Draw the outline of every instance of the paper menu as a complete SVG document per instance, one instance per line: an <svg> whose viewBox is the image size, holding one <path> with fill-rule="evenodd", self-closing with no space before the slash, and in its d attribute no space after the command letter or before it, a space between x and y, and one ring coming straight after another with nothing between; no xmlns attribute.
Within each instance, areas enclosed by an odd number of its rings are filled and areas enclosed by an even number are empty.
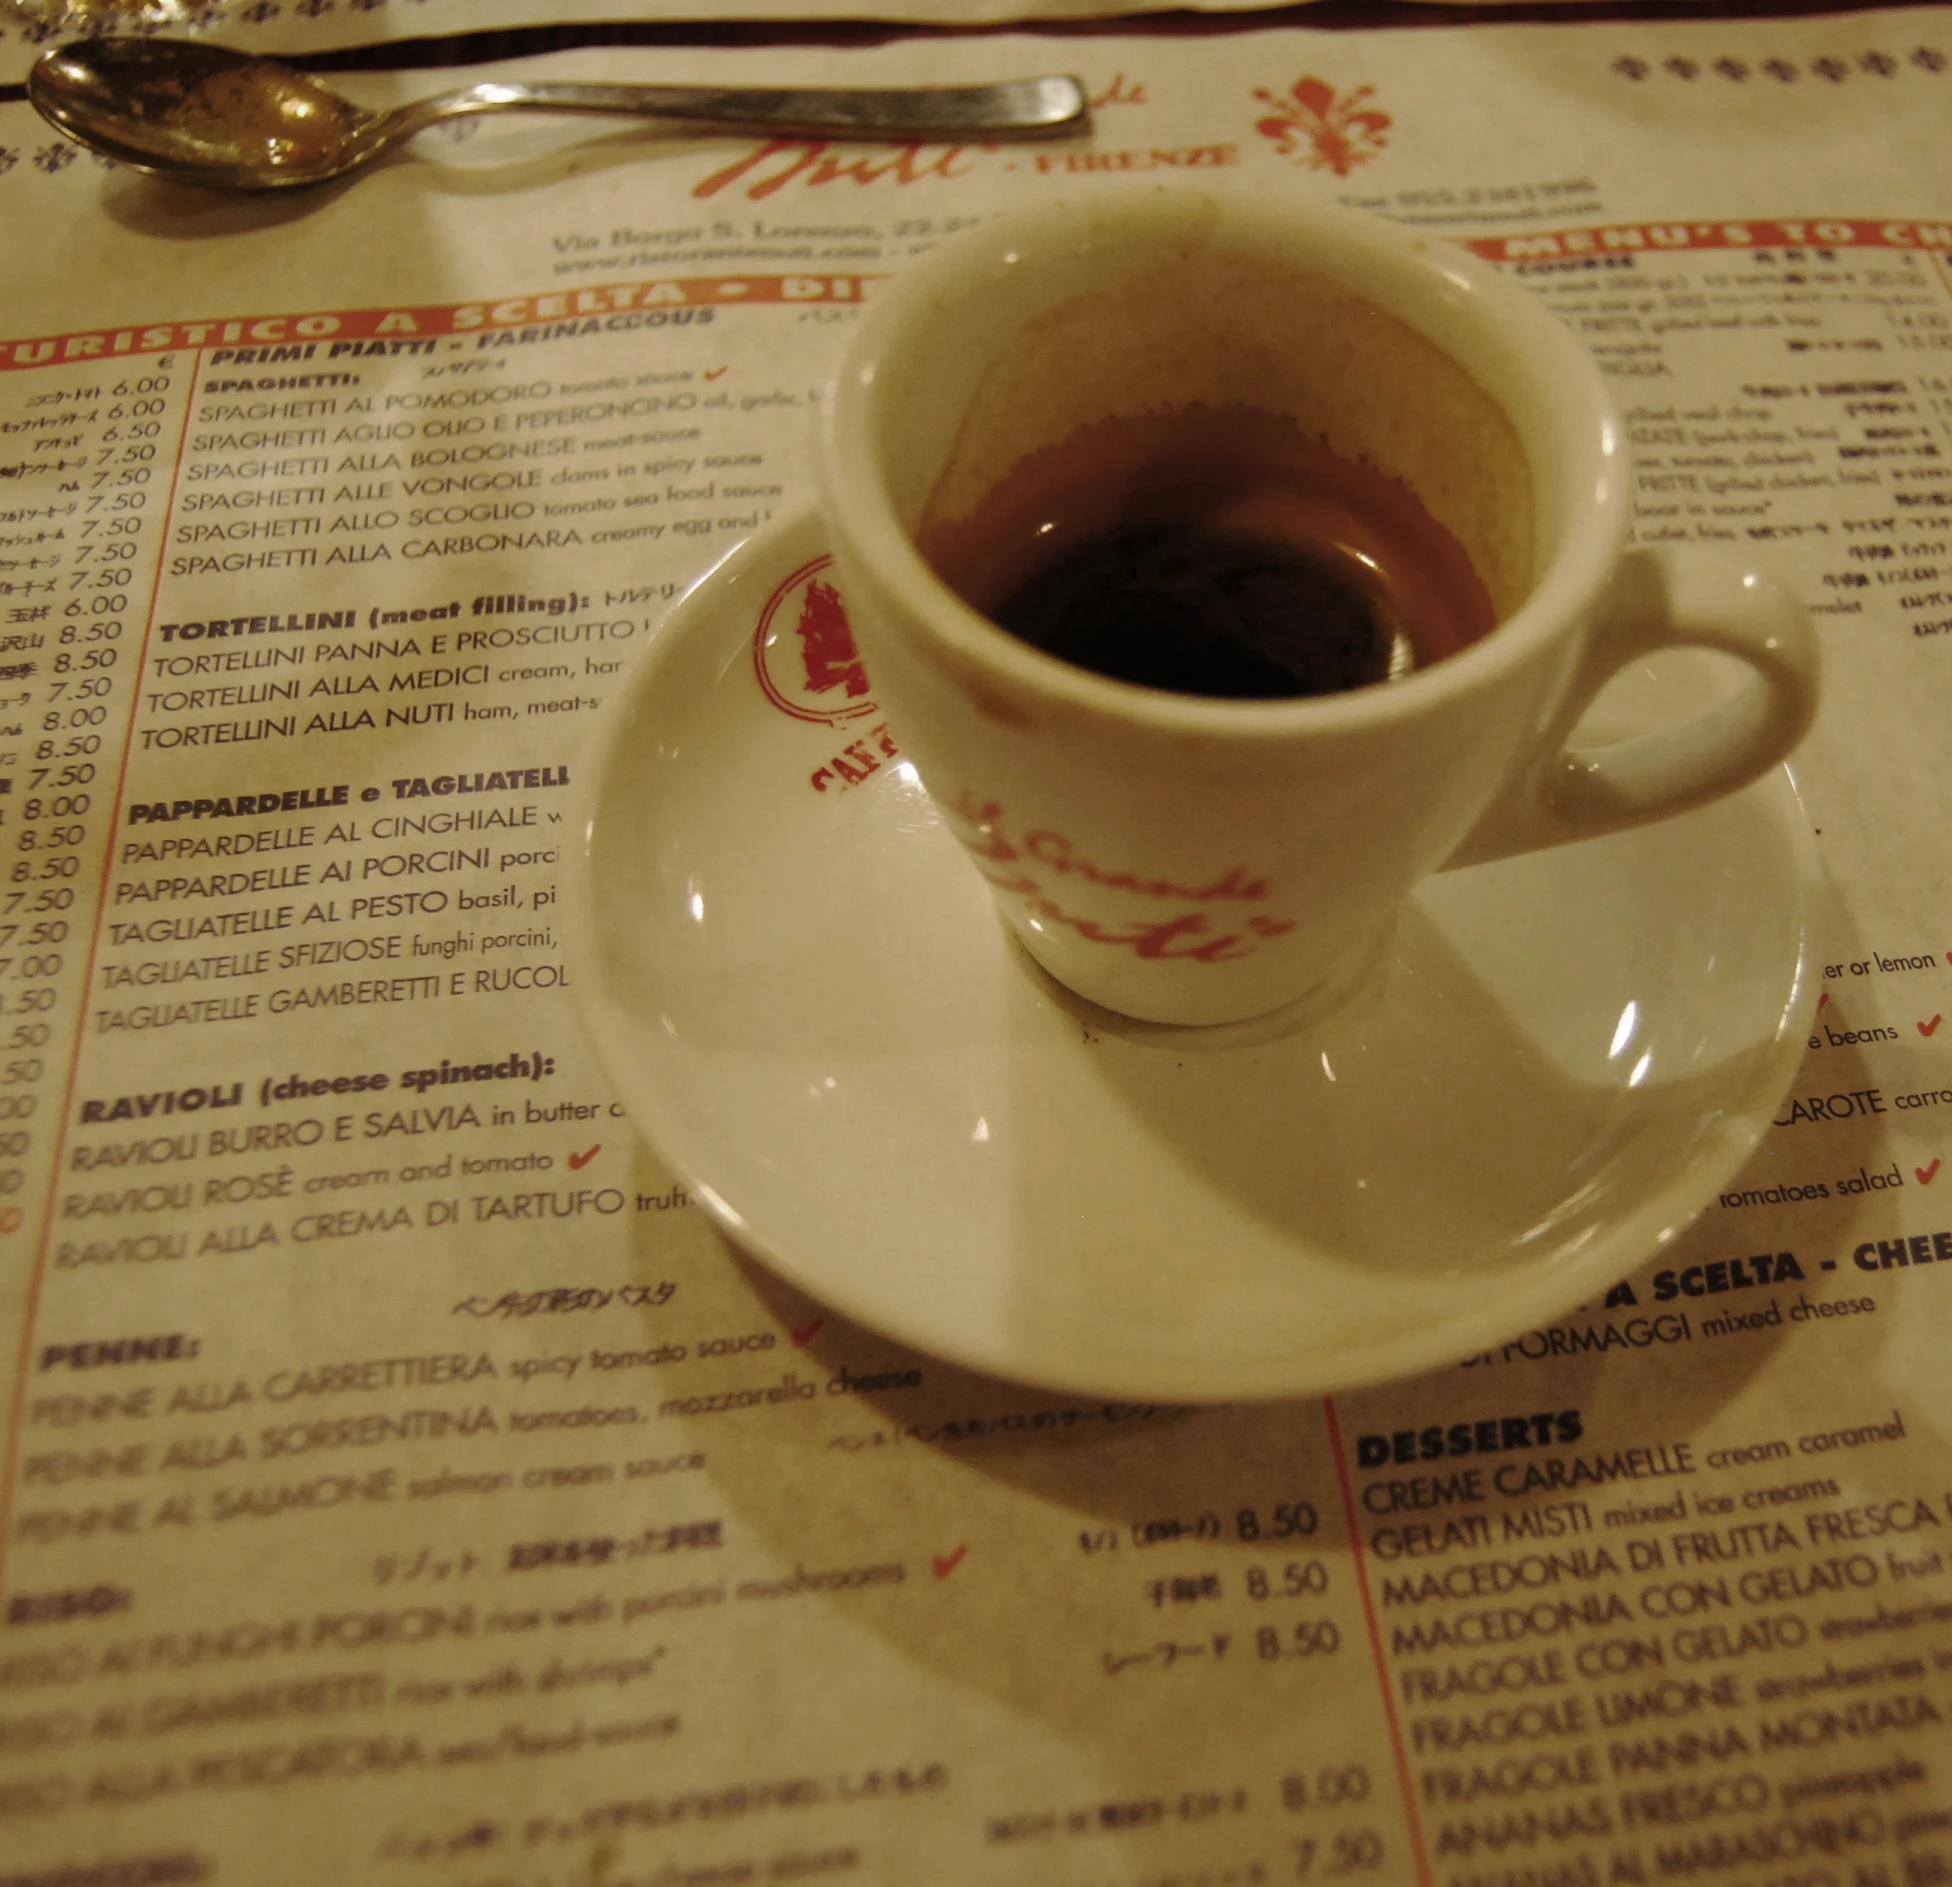
<svg viewBox="0 0 1952 1887"><path fill-rule="evenodd" d="M1941 882L1951 215L1944 146L1952 14L1918 9L1821 21L1068 40L1100 104L1091 145L905 152L590 137L587 127L487 126L329 197L264 205L180 197L74 159L20 106L0 116L14 291L0 368L0 742L0 933L0 1171L14 1386L0 1662L0 1880L1194 1882L1935 1881L1952 1869L1944 1535L1952 1476L1941 1352L1949 922ZM1326 1402L1206 1409L1071 1399L977 1379L866 1334L728 1251L674 1176L634 1142L568 1012L552 853L590 715L674 596L742 536L808 501L807 403L870 282L961 220L1052 190L1146 187L1184 173L1347 199L1471 242L1548 297L1614 374L1640 456L1641 532L1761 548L1816 612L1829 664L1826 711L1797 771L1841 906L1810 1058L1756 1160L1692 1231L1588 1311L1427 1379ZM863 83L1046 63L1044 43L1007 39L807 56L808 75ZM658 54L657 76L735 76L757 56ZM649 58L551 60L550 71L651 76Z"/></svg>

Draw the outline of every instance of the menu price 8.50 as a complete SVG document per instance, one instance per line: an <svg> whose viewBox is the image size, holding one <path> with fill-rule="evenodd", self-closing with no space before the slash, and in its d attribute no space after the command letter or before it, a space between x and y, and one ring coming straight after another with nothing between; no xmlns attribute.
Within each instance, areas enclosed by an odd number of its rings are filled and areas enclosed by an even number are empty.
<svg viewBox="0 0 1952 1887"><path fill-rule="evenodd" d="M16 564L4 588L5 659L24 683L6 702L17 740L0 748L0 1083L0 1236L23 1230L42 1191L35 1158L53 1159L59 1135L47 1133L48 1095L84 1023L95 893L113 808L113 756L125 735L135 693L131 657L159 557L163 518L150 501L170 449L171 413L182 413L190 377L176 356L163 356L139 373L104 379L98 367L55 367L18 378L19 410L47 461L9 489L8 503L34 531L31 560Z"/></svg>

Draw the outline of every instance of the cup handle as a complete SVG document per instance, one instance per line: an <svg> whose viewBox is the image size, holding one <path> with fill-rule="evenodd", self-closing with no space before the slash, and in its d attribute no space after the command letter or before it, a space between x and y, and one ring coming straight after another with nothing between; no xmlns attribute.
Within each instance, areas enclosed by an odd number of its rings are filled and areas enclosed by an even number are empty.
<svg viewBox="0 0 1952 1887"><path fill-rule="evenodd" d="M1815 637L1800 605L1776 582L1715 552L1665 546L1628 552L1601 600L1580 666L1532 760L1506 787L1442 868L1470 865L1616 831L1681 813L1743 787L1786 758L1809 728L1816 710L1818 662ZM1589 751L1565 747L1572 729L1608 681L1635 660L1677 647L1700 647L1731 655L1750 667L1750 678L1731 698L1676 725Z"/></svg>

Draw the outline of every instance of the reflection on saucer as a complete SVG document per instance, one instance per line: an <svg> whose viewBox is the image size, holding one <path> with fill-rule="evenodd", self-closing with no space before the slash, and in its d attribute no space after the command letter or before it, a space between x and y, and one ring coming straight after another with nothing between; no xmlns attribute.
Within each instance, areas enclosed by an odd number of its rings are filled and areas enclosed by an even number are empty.
<svg viewBox="0 0 1952 1887"><path fill-rule="evenodd" d="M595 1044L634 1120L741 1245L857 1321L968 1366L1058 1389L1130 1399L1221 1400L1323 1392L1408 1374L1485 1349L1601 1293L1671 1239L1737 1169L1775 1113L1809 1029L1813 862L1799 805L1784 773L1681 821L1430 880L1403 914L1383 972L1334 1013L1220 1041L1116 1024L1052 987L1012 943L862 683L850 696L843 604L816 521L802 518L747 545L681 605L612 699L582 791L587 848L570 866L575 982Z"/></svg>

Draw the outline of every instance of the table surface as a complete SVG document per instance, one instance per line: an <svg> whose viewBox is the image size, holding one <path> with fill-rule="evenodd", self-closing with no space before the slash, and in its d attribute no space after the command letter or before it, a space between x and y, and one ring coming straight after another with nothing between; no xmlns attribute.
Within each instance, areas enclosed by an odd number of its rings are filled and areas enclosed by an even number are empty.
<svg viewBox="0 0 1952 1887"><path fill-rule="evenodd" d="M0 89L8 292L0 371L0 1403L0 1880L510 1883L748 1881L1247 1887L1276 1882L1952 1880L1945 1640L1952 1423L1944 1364L1952 918L1944 824L1952 635L1952 8L1343 6L925 31L892 22L588 20L336 47L429 13L297 7L250 26L374 101L431 89L437 67L586 78L885 83L1070 68L1095 98L1091 136L1039 147L839 147L485 119L338 189L250 201L169 188L79 155ZM1635 451L1635 539L1766 564L1808 608L1825 655L1825 708L1766 818L1566 862L1577 929L1517 878L1465 885L1406 932L1382 999L1337 1026L1426 1077L1381 1133L1255 1171L1080 1030L1062 1075L1216 1209L1167 1253L1127 1200L1100 1300L1142 1262L1203 1329L1199 1286L1322 1188L1422 1203L1424 1233L1384 1262L1464 1297L1464 1232L1532 1180L1565 1191L1575 1127L1613 1160L1640 1116L1606 1106L1622 1042L1648 1090L1756 1151L1580 1307L1412 1380L1272 1402L1064 1393L907 1348L727 1241L704 1174L641 1140L580 1014L562 883L605 707L673 664L655 783L627 817L669 956L704 980L714 1065L873 1116L891 1144L982 1091L1015 1163L976 1199L1018 1238L994 1271L950 1267L976 1212L869 1256L1039 1356L1109 1344L1037 1267L1088 1176L1064 1120L1019 1149L1018 1039L916 977L901 942L942 907L869 875L844 911L780 892L851 863L872 820L939 841L892 726L803 659L846 601L814 551L711 589L715 643L672 640L672 606L729 555L814 502L810 415L853 317L881 280L963 224L1042 196L1166 183L1343 201L1465 245L1541 296L1602 363ZM1823 866L1809 975L1768 1020L1811 1014L1802 1066L1768 1115L1724 1108L1738 991L1802 910L1804 834ZM886 1218L806 1167L816 1128L760 1129L732 1129L859 1237ZM1615 1017L1555 1047L1623 961L1689 1029ZM693 870L680 847L702 793L754 835ZM885 1153L864 1182L927 1217L933 1179ZM1713 677L1638 677L1618 716ZM1511 1132L1513 1081L1566 1095Z"/></svg>

